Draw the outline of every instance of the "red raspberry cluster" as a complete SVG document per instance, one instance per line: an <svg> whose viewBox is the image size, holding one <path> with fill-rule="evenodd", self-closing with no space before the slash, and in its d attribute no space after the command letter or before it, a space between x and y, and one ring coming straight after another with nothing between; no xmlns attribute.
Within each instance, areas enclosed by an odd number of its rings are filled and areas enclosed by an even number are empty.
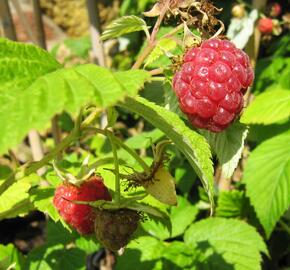
<svg viewBox="0 0 290 270"><path fill-rule="evenodd" d="M221 40L214 38L202 42L201 46L192 48L184 55L182 67L180 71L176 73L173 79L173 88L179 100L181 110L186 114L193 125L198 128L207 129L213 132L221 132L231 124L240 113L243 107L243 95L251 84L254 76L253 71L250 65L249 57L241 50L236 48L234 44L227 40Z"/></svg>
<svg viewBox="0 0 290 270"><path fill-rule="evenodd" d="M94 232L94 223L96 215L93 208L90 205L78 204L71 201L86 201L107 200L111 200L111 197L105 185L104 185L101 177L93 176L89 180L82 183L79 187L68 183L63 184L57 187L54 197L53 202L56 208L65 221L78 231L81 234L90 234Z"/></svg>

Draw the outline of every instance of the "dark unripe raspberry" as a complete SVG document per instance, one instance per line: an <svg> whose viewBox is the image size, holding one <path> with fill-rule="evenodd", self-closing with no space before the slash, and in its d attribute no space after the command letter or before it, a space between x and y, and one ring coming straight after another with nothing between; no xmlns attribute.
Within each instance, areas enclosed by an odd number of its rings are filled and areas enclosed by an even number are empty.
<svg viewBox="0 0 290 270"><path fill-rule="evenodd" d="M195 47L188 50L183 59L184 61L179 72L176 73L173 79L173 88L179 100L179 104L182 111L186 114L193 125L198 128L207 129L214 132L221 132L231 124L240 113L243 107L243 95L251 84L254 77L249 58L242 50L236 48L234 44L228 40L210 39L202 43L200 47Z"/></svg>
<svg viewBox="0 0 290 270"><path fill-rule="evenodd" d="M273 31L274 24L272 19L270 18L261 18L258 22L258 27L259 31L263 34L271 34Z"/></svg>
<svg viewBox="0 0 290 270"><path fill-rule="evenodd" d="M111 200L111 197L106 187L103 182L101 177L96 176L92 176L91 178L80 185L79 187L68 183L62 184L56 188L54 197L53 202L54 205L64 220L81 234L90 234L94 232L95 213L93 207L87 205L75 203L71 201L86 201L107 200Z"/></svg>
<svg viewBox="0 0 290 270"><path fill-rule="evenodd" d="M113 251L117 251L121 248L127 245L132 235L135 231L137 229L140 218L140 214L134 210L126 209L120 209L115 211L103 210L96 210L95 229L95 233L96 237L101 244L108 249Z"/></svg>

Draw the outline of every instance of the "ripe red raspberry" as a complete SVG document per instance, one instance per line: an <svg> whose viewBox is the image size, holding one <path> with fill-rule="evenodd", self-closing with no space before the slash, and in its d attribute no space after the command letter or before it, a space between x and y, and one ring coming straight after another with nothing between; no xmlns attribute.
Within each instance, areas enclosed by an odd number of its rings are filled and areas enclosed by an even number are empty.
<svg viewBox="0 0 290 270"><path fill-rule="evenodd" d="M203 42L200 47L191 48L184 56L184 62L180 71L175 74L173 81L173 88L179 100L181 110L186 114L193 125L198 128L207 129L214 132L220 132L229 126L239 114L243 107L243 95L251 84L254 76L253 71L250 65L249 57L241 50L236 48L234 44L227 40L211 39Z"/></svg>
<svg viewBox="0 0 290 270"><path fill-rule="evenodd" d="M278 3L273 3L270 7L270 16L274 17L278 17L281 13L282 9L280 4Z"/></svg>
<svg viewBox="0 0 290 270"><path fill-rule="evenodd" d="M273 31L274 24L272 19L270 18L261 18L258 22L258 27L259 31L263 34L271 34Z"/></svg>
<svg viewBox="0 0 290 270"><path fill-rule="evenodd" d="M111 197L106 187L103 183L102 178L97 176L92 176L89 180L82 183L79 187L68 183L63 184L57 187L54 197L53 201L54 205L61 215L66 222L74 228L81 234L90 234L94 232L94 228L95 214L94 210L91 206L87 205L73 203L72 201L86 201L107 200L111 200Z"/></svg>

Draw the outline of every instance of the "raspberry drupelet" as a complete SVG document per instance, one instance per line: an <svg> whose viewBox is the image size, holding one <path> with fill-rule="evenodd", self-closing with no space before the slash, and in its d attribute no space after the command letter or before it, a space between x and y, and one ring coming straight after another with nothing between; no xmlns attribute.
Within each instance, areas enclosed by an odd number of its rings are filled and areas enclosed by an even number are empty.
<svg viewBox="0 0 290 270"><path fill-rule="evenodd" d="M243 107L243 97L248 87L252 84L254 76L253 70L251 67L248 55L241 50L235 47L233 43L227 40L221 40L214 38L202 42L201 46L189 49L184 56L181 68L174 76L173 81L173 88L179 100L179 104L181 109L188 117L193 126L203 129L207 129L213 132L220 132L227 128L236 118L240 113Z"/></svg>
<svg viewBox="0 0 290 270"><path fill-rule="evenodd" d="M81 234L90 234L94 232L95 213L93 208L89 205L82 204L78 204L71 201L87 201L106 200L111 201L111 196L108 190L104 184L102 178L98 176L93 176L88 180L83 182L79 187L69 183L65 183L57 187L54 197L53 202L54 205L64 220Z"/></svg>

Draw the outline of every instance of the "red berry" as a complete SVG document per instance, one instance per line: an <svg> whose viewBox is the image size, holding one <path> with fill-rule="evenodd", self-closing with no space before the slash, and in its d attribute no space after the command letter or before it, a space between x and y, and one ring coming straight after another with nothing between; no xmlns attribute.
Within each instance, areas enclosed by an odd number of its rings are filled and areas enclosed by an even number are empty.
<svg viewBox="0 0 290 270"><path fill-rule="evenodd" d="M179 100L181 110L186 114L193 125L198 128L207 129L214 132L221 132L231 124L240 113L243 107L243 95L252 82L254 77L249 58L242 50L236 48L234 44L228 40L210 39L202 43L200 47L191 48L184 56L184 61L180 71L176 73L173 79L173 88Z"/></svg>
<svg viewBox="0 0 290 270"><path fill-rule="evenodd" d="M107 200L111 200L111 197L106 187L103 183L102 178L97 176L92 176L89 180L82 183L79 187L68 183L63 184L57 187L54 197L53 201L54 205L60 214L66 222L74 228L81 234L89 234L93 233L94 229L95 214L94 210L91 206L87 205L73 203L72 201L86 201Z"/></svg>
<svg viewBox="0 0 290 270"><path fill-rule="evenodd" d="M271 34L273 30L274 24L272 19L270 18L261 18L258 22L258 27L259 31L263 34Z"/></svg>
<svg viewBox="0 0 290 270"><path fill-rule="evenodd" d="M280 4L278 3L273 3L270 8L270 16L274 17L278 17L281 13L282 9Z"/></svg>

